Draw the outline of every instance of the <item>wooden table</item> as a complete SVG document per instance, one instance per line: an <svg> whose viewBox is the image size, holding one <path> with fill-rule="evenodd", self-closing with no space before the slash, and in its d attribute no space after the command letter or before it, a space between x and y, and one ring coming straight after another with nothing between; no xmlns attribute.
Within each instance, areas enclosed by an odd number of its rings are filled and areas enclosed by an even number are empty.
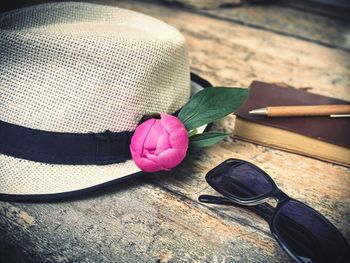
<svg viewBox="0 0 350 263"><path fill-rule="evenodd" d="M217 263L240 262L291 262L272 237L265 221L246 209L202 204L197 201L199 194L214 194L203 178L208 170L230 157L245 159L256 164L268 172L282 189L291 196L305 202L321 212L350 240L350 169L313 159L240 141L231 138L212 147L192 153L181 166L168 173L160 173L116 185L73 200L53 203L14 203L0 202L0 262L187 262L208 262ZM191 63L193 70L216 85L235 86L247 86L254 80L283 83L300 88L311 87L312 92L350 100L350 21L309 13L281 6L266 6L231 8L213 11L185 10L171 6L125 1L120 1L117 5L154 16L178 28L185 36L189 45ZM232 132L234 125L234 116L229 116L216 123L214 129ZM103 1L114 6L114 1Z"/></svg>

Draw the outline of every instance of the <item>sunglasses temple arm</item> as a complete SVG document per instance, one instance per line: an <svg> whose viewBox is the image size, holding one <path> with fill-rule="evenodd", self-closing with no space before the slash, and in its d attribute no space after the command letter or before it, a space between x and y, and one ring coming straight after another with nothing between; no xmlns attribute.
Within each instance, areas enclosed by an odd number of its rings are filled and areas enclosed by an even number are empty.
<svg viewBox="0 0 350 263"><path fill-rule="evenodd" d="M273 207L268 204L262 204L254 206L247 206L238 204L225 197L214 196L208 195L200 195L198 199L200 202L213 204L222 205L227 205L239 207L248 209L254 212L262 217L268 222L269 222L273 213Z"/></svg>
<svg viewBox="0 0 350 263"><path fill-rule="evenodd" d="M230 200L228 198L216 196L206 195L200 195L198 199L200 202L213 204L222 205L237 205Z"/></svg>

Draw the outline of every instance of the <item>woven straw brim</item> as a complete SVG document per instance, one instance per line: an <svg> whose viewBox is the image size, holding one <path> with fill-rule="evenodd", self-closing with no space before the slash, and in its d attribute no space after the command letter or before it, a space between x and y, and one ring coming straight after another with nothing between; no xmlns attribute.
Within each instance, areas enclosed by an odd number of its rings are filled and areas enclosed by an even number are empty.
<svg viewBox="0 0 350 263"><path fill-rule="evenodd" d="M11 199L11 196L31 196L52 195L64 193L68 195L91 188L96 188L109 182L126 177L133 174L140 172L140 169L136 166L132 160L121 163L106 165L59 165L36 162L12 157L6 155L0 154L0 193L1 199ZM201 87L193 81L191 86L192 92L197 92ZM9 198L5 197L9 194Z"/></svg>
<svg viewBox="0 0 350 263"><path fill-rule="evenodd" d="M71 192L103 184L110 181L115 180L140 171L136 166L132 160L122 163L107 165L55 165L30 161L11 157L4 155L0 155L0 160L2 173L0 179L0 193L14 195L40 195L64 193Z"/></svg>

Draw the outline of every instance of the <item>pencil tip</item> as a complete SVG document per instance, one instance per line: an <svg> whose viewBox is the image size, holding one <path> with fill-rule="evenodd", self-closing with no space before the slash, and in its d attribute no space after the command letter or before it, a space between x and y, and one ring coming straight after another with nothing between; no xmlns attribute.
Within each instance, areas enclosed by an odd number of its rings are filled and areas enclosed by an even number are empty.
<svg viewBox="0 0 350 263"><path fill-rule="evenodd" d="M249 111L249 114L264 115L268 114L267 113L267 112L266 108L258 108L260 109L256 109Z"/></svg>

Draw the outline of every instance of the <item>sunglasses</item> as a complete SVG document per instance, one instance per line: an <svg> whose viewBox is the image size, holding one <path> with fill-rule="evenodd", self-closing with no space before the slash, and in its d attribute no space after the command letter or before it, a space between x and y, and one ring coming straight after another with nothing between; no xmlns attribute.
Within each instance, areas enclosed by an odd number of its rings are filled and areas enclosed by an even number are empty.
<svg viewBox="0 0 350 263"><path fill-rule="evenodd" d="M350 262L350 248L342 234L327 219L314 209L301 202L291 198L279 189L269 175L256 166L243 160L233 159L228 159L210 171L206 176L206 180L211 187L225 197L220 197L205 195L199 197L200 202L223 205L230 205L244 207L249 209L261 216L269 223L271 232L279 244L294 261L298 263L341 263ZM278 202L275 208L265 202L270 198L275 198Z"/></svg>

